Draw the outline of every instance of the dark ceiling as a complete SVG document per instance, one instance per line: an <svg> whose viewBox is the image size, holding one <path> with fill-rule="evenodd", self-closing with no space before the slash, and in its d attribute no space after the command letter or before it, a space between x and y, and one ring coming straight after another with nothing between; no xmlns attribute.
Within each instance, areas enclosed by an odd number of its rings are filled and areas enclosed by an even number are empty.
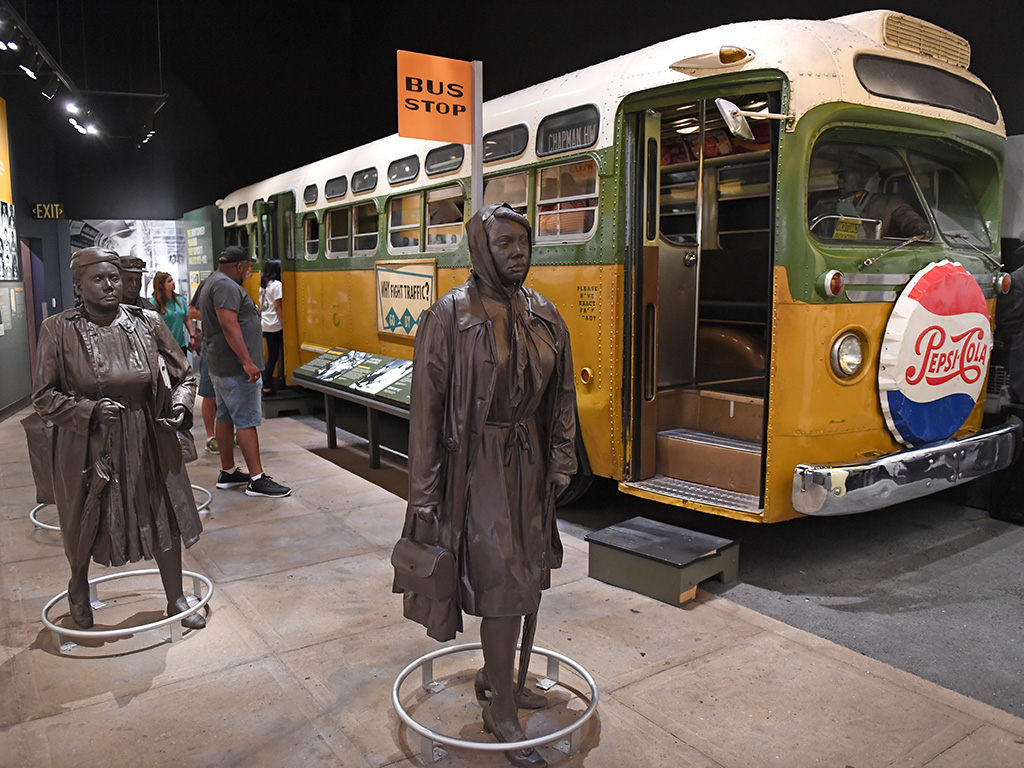
<svg viewBox="0 0 1024 768"><path fill-rule="evenodd" d="M58 189L72 215L80 218L119 217L177 218L184 211L210 203L235 188L395 132L396 120L395 50L404 49L484 62L485 98L491 98L659 41L710 26L771 16L826 18L878 7L845 0L790 0L774 5L746 0L707 4L634 0L610 14L607 4L574 0L489 4L366 1L357 3L322 0L161 0L9 0L12 6L81 89L169 94L154 122L156 136L140 149L132 139L108 139L106 144L73 131L56 105L38 94L40 121L57 136ZM908 0L889 3L889 7L930 21L968 38L973 48L972 70L992 88L1001 104L1009 134L1024 133L1024 101L1018 96L1024 70L1021 40L1024 6L1019 0L961 4ZM0 97L27 99L31 83L23 76L0 76ZM93 110L115 133L128 134L118 107L102 104L97 96Z"/></svg>

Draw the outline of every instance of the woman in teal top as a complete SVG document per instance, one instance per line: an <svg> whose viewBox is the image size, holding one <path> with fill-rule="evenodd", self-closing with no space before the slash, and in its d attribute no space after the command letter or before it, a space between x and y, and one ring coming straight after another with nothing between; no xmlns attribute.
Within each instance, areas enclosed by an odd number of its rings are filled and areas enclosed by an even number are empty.
<svg viewBox="0 0 1024 768"><path fill-rule="evenodd" d="M167 325L182 351L186 354L193 331L191 322L188 317L188 308L185 299L176 293L174 280L171 275L165 272L157 272L153 281L153 297L150 302Z"/></svg>

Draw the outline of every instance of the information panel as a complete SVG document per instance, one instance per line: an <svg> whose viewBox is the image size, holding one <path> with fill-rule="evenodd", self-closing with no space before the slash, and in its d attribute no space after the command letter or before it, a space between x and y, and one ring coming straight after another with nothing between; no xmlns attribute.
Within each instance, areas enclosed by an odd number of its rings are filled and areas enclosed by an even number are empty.
<svg viewBox="0 0 1024 768"><path fill-rule="evenodd" d="M435 302L437 275L437 260L413 260L404 261L380 262L375 265L377 296L377 332L407 337L415 337L422 313Z"/></svg>

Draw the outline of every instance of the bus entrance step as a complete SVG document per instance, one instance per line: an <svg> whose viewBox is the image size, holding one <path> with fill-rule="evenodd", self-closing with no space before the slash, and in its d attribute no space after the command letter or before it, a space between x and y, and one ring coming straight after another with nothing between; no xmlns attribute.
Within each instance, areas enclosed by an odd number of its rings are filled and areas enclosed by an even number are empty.
<svg viewBox="0 0 1024 768"><path fill-rule="evenodd" d="M761 483L761 446L760 442L689 429L673 429L658 432L656 446L656 470L658 474L738 493L753 495L759 494Z"/></svg>
<svg viewBox="0 0 1024 768"><path fill-rule="evenodd" d="M729 584L738 577L739 544L734 541L639 517L621 523L589 534L586 539L589 543L589 575L594 578L678 606L694 598L699 583L715 576L724 584Z"/></svg>
<svg viewBox="0 0 1024 768"><path fill-rule="evenodd" d="M285 389L271 395L265 394L262 399L262 414L264 418L273 418L288 414L312 415L314 406L319 402L319 398L310 396L303 392L297 392Z"/></svg>
<svg viewBox="0 0 1024 768"><path fill-rule="evenodd" d="M741 493L657 474L645 480L619 482L619 490L630 495L638 496L677 506L688 507L692 504L708 505L763 516L764 510L760 504L758 495Z"/></svg>

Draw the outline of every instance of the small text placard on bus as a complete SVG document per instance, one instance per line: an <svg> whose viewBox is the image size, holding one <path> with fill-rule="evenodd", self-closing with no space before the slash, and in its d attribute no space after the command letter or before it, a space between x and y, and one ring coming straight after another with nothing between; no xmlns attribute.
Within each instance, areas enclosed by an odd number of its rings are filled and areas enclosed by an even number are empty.
<svg viewBox="0 0 1024 768"><path fill-rule="evenodd" d="M398 134L403 137L467 144L472 143L472 62L445 58L399 50L398 55Z"/></svg>
<svg viewBox="0 0 1024 768"><path fill-rule="evenodd" d="M377 329L379 333L386 333L409 337L415 337L423 312L435 301L437 269L436 260L411 260L405 261L380 262L375 265L377 298Z"/></svg>

